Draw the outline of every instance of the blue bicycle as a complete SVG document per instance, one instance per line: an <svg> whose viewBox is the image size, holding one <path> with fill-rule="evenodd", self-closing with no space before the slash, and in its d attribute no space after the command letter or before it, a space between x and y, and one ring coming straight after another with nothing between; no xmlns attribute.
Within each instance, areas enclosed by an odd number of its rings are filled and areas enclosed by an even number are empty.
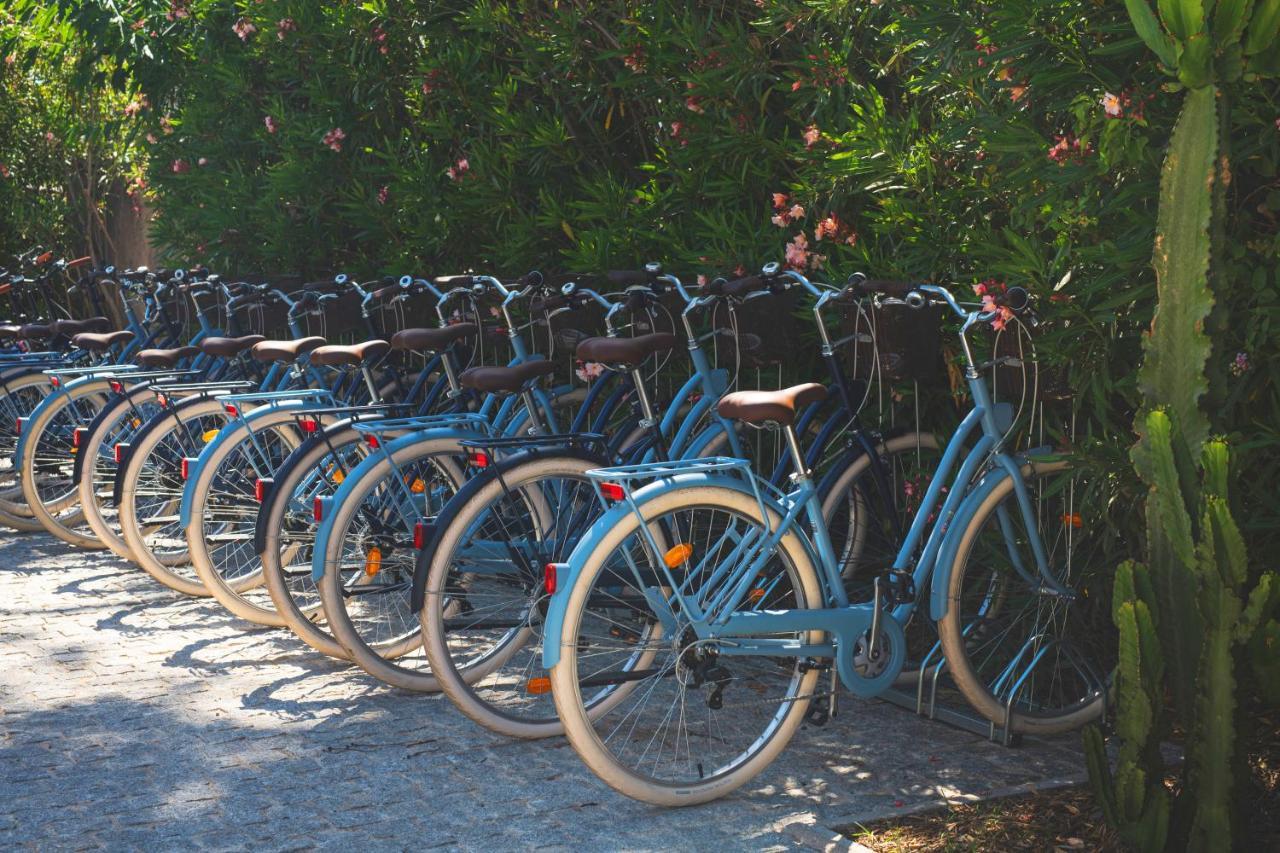
<svg viewBox="0 0 1280 853"><path fill-rule="evenodd" d="M968 341L970 330L1025 307L1025 292L1013 288L994 311L962 305L942 286L855 281L854 288L918 307L940 304L962 319L959 337L972 407L952 436L893 562L874 578L870 600L850 602L813 478L806 468L794 427L797 409L827 395L825 387L813 383L779 391L730 393L718 404L721 415L783 433L797 471L786 492L754 474L744 460L725 458L637 464L591 471L599 500L611 503L565 562L545 566L545 586L554 592L545 617L544 660L557 710L574 749L603 781L628 796L660 805L689 805L723 796L757 775L786 746L817 698L833 712L837 683L863 698L887 691L909 664L949 679L978 712L1009 731L1059 732L1098 718L1106 706L1111 668L1105 572L1100 571L1101 506L1088 500L1088 477L1045 452L1013 453L1006 446L1013 409L995 403ZM921 662L908 652L907 625L925 617L937 625L938 643Z"/></svg>

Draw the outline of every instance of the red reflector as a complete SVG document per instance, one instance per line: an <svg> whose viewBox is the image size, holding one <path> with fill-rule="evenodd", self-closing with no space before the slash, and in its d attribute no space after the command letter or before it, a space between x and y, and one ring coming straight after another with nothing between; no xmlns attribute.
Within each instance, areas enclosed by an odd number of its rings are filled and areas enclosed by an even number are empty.
<svg viewBox="0 0 1280 853"><path fill-rule="evenodd" d="M111 389L114 393L122 393L123 389L123 384L118 380L110 380L109 385Z"/></svg>
<svg viewBox="0 0 1280 853"><path fill-rule="evenodd" d="M426 531L426 523L419 521L414 525L413 538L414 548L420 550L425 547Z"/></svg>
<svg viewBox="0 0 1280 853"><path fill-rule="evenodd" d="M319 426L317 420L312 418L305 418L300 421L300 426L303 432L308 434L317 432Z"/></svg>
<svg viewBox="0 0 1280 853"><path fill-rule="evenodd" d="M50 382L52 387L56 388L60 387L60 378L55 376L50 377Z"/></svg>
<svg viewBox="0 0 1280 853"><path fill-rule="evenodd" d="M273 480L269 479L256 479L254 488L255 500L259 503L263 503L267 496L268 490Z"/></svg>
<svg viewBox="0 0 1280 853"><path fill-rule="evenodd" d="M239 410L235 405L231 404L225 404L224 408L227 414L231 415L233 417L239 417Z"/></svg>
<svg viewBox="0 0 1280 853"><path fill-rule="evenodd" d="M491 464L491 460L488 454L480 451L470 451L468 454L468 461L471 466L478 468L486 468Z"/></svg>
<svg viewBox="0 0 1280 853"><path fill-rule="evenodd" d="M79 448L82 446L83 436L88 429L84 427L77 427L73 429L72 440L72 447Z"/></svg>
<svg viewBox="0 0 1280 853"><path fill-rule="evenodd" d="M169 398L164 394L157 394L156 399L158 404L163 408L169 408Z"/></svg>
<svg viewBox="0 0 1280 853"><path fill-rule="evenodd" d="M377 436L371 434L366 437L366 441L369 446L374 449L378 449L380 446Z"/></svg>
<svg viewBox="0 0 1280 853"><path fill-rule="evenodd" d="M547 563L544 567L544 585L545 589L548 594L555 594L557 583L557 567L555 563Z"/></svg>
<svg viewBox="0 0 1280 853"><path fill-rule="evenodd" d="M27 419L23 417L18 417L15 422L15 433L19 436L21 436L23 428L24 422Z"/></svg>
<svg viewBox="0 0 1280 853"><path fill-rule="evenodd" d="M314 521L319 522L323 521L323 505L322 498L318 497L314 499L313 506L313 515Z"/></svg>
<svg viewBox="0 0 1280 853"><path fill-rule="evenodd" d="M601 494L608 500L613 501L622 501L625 497L625 491L620 484L606 482L599 485Z"/></svg>
<svg viewBox="0 0 1280 853"><path fill-rule="evenodd" d="M121 444L116 444L113 449L113 455L114 461L118 464L122 463L126 446Z"/></svg>
<svg viewBox="0 0 1280 853"><path fill-rule="evenodd" d="M190 465L191 459L187 457L182 457L180 467L181 479L185 481L189 478L190 470Z"/></svg>

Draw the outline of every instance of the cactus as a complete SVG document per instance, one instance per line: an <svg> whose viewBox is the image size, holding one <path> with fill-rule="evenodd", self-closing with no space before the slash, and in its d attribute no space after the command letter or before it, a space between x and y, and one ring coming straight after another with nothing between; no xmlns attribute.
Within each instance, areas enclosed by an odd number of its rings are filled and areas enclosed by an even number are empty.
<svg viewBox="0 0 1280 853"><path fill-rule="evenodd" d="M1146 566L1131 561L1122 564L1117 571L1113 601L1113 620L1119 632L1120 651L1116 685L1121 714L1118 720L1120 743L1114 776L1110 771L1101 732L1095 725L1085 730L1085 752L1089 774L1107 821L1117 829L1125 842L1138 851L1161 851L1166 846L1171 798L1160 775L1151 776L1150 769L1159 766L1159 745L1165 730L1161 703L1164 661L1156 629L1158 607Z"/></svg>
<svg viewBox="0 0 1280 853"><path fill-rule="evenodd" d="M1117 725L1118 759L1114 773L1108 765L1099 730L1090 728L1084 735L1090 773L1108 821L1137 849L1230 849L1232 833L1230 801L1235 744L1235 658L1247 646L1256 660L1280 638L1280 625L1266 619L1278 581L1268 572L1250 587L1245 545L1228 507L1229 452L1224 442L1209 439L1209 420L1199 404L1208 387L1204 369L1211 347L1204 325L1213 307L1209 276L1211 258L1222 234L1223 196L1230 172L1224 140L1227 105L1216 84L1280 75L1280 0L1159 0L1155 11L1146 0L1124 0L1136 32L1185 94L1162 169L1153 265L1157 282L1157 310L1145 339L1140 385L1144 400L1134 426L1140 438L1130 455L1147 489L1147 563L1121 565L1115 583L1113 617L1120 634ZM1167 684L1187 737L1186 777L1175 809L1162 783L1167 772L1157 747L1166 726L1162 697Z"/></svg>

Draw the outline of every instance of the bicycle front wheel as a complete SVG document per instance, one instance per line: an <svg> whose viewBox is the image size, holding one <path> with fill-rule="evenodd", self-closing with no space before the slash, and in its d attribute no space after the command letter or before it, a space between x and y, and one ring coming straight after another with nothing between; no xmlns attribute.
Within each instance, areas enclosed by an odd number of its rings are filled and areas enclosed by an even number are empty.
<svg viewBox="0 0 1280 853"><path fill-rule="evenodd" d="M702 803L727 794L753 778L779 754L800 726L817 684L819 667L783 655L748 654L731 639L698 640L665 579L663 564L671 567L682 597L703 607L754 571L745 607L759 610L821 607L820 584L808 553L795 533L787 533L763 566L742 557L744 544L767 536L756 498L734 490L710 486L675 489L643 504L644 523L633 513L608 532L588 557L569 590L562 634L546 641L560 644L560 659L551 672L552 693L568 739L585 763L607 784L630 797L658 805L679 806ZM800 631L766 638L800 645L821 642L822 632ZM652 541L642 532L641 523L656 533ZM661 628L663 620L674 621L674 631ZM781 522L771 511L771 530Z"/></svg>
<svg viewBox="0 0 1280 853"><path fill-rule="evenodd" d="M1064 462L1028 464L1023 472L1038 534L1048 558L1049 571L1063 591L1055 590L1040 573L1013 480L1006 477L980 505L966 527L947 582L947 612L938 625L947 670L966 700L986 718L1012 732L1048 734L1071 730L1099 718L1105 709L1117 646L1110 618L1111 561L1104 546L1108 528L1100 501L1091 499L1088 479Z"/></svg>

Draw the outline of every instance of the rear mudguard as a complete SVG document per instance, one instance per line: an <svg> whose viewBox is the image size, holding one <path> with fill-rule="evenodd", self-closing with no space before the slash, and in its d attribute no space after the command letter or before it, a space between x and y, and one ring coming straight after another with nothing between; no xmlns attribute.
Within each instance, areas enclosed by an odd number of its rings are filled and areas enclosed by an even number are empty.
<svg viewBox="0 0 1280 853"><path fill-rule="evenodd" d="M411 608L414 613L422 611L425 601L425 588L429 563L441 536L461 510L479 490L496 478L507 474L521 465L544 458L570 458L582 460L602 466L610 464L606 457L598 453L592 453L582 448L561 446L537 448L517 453L486 469L466 482L462 488L447 502L438 516L429 526L426 545L420 553L416 561L411 596Z"/></svg>
<svg viewBox="0 0 1280 853"><path fill-rule="evenodd" d="M221 428L216 436L204 445L193 465L189 466L188 477L185 482L180 510L180 524L184 530L191 522L191 508L201 470L209 458L223 445L241 440L245 435L251 433L254 424L268 416L284 412L294 412L320 407L317 401L308 399L277 400L244 413Z"/></svg>
<svg viewBox="0 0 1280 853"><path fill-rule="evenodd" d="M565 563L559 566L556 581L557 592L551 596L545 617L543 635L543 664L548 670L559 663L565 614L569 594L583 570L585 562L608 532L636 511L631 504L640 509L650 500L675 488L713 486L734 490L755 498L750 485L737 477L714 473L690 473L673 476L651 483L632 493L630 502L621 500L599 517L575 548ZM786 513L763 496L767 503L782 516Z"/></svg>
<svg viewBox="0 0 1280 853"><path fill-rule="evenodd" d="M963 536L979 507L1002 482L1010 476L1009 471L1002 466L996 466L984 473L970 489L954 515L950 520L935 561L930 583L930 617L936 623L946 615L948 607L948 590L953 567ZM1034 457L1041 457L1051 453L1051 448L1035 448L1015 457L1016 462L1025 473Z"/></svg>
<svg viewBox="0 0 1280 853"><path fill-rule="evenodd" d="M63 383L53 393L46 397L26 416L29 422L45 411L57 405L61 398L79 390L83 390L91 393L96 390L93 385L101 386L100 390L108 397L112 394L108 380L100 377L79 377L69 382ZM31 432L25 429L20 436L13 457L13 465L15 470L20 469Z"/></svg>
<svg viewBox="0 0 1280 853"><path fill-rule="evenodd" d="M129 405L123 401L131 400L135 406L139 400L154 396L152 389L146 385L139 385L129 388L123 395L115 395L87 427L87 434L91 435L101 429L108 418L116 412L116 405ZM73 482L77 484L81 482L84 473L87 456L83 453L77 452L73 468Z"/></svg>
<svg viewBox="0 0 1280 853"><path fill-rule="evenodd" d="M331 441L333 436L347 429L355 419L348 417L334 423L323 425L320 433L308 437L287 456L276 473L290 472L292 468L298 464L297 459L310 452L315 446ZM287 496L283 498L277 498L278 491L273 486L259 510L254 536L254 553L261 555L266 549L267 523L266 519L271 516L272 501L279 499L289 500Z"/></svg>
<svg viewBox="0 0 1280 853"><path fill-rule="evenodd" d="M454 427L440 427L409 434L383 444L382 451L368 456L352 469L329 501L330 505L335 506L349 500L363 479L374 466L387 456L396 454L403 449L425 441L449 439L459 442L466 440L480 440L489 437L477 430ZM321 582L325 572L325 557L331 525L332 514L321 522L313 548L312 577L317 582Z"/></svg>
<svg viewBox="0 0 1280 853"><path fill-rule="evenodd" d="M138 444L153 431L163 428L167 428L181 420L185 411L211 398L196 394L178 401L175 405L168 407L157 413L131 437L131 444ZM113 486L113 505L119 506L122 495L124 475L127 460L122 460L121 464L117 465ZM149 389L154 394L156 389Z"/></svg>

